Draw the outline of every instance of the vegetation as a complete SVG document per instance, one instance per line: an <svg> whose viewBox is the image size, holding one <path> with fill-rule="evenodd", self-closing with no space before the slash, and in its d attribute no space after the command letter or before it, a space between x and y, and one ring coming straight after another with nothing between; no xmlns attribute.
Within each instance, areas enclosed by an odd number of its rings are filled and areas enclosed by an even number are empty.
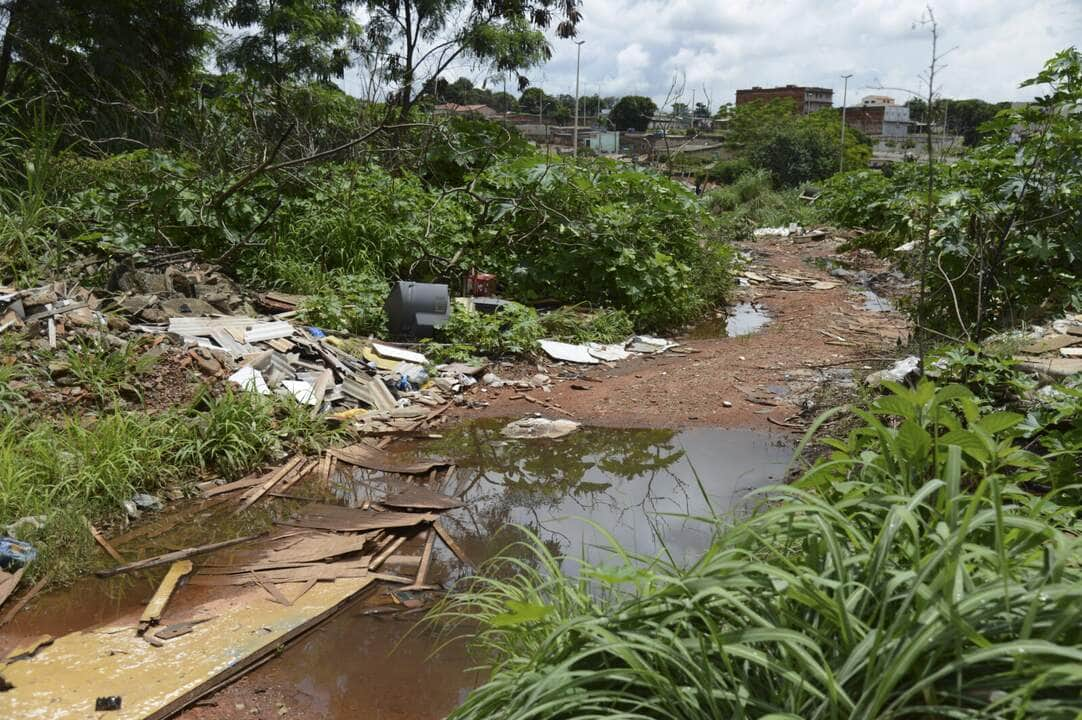
<svg viewBox="0 0 1082 720"><path fill-rule="evenodd" d="M1078 110L1082 92L1082 54L1072 48L1056 55L1026 86L1049 85L1050 91L1025 107L1003 111L981 128L985 138L955 164L933 166L931 207L928 203L926 170L902 165L887 176L870 170L839 176L827 183L823 204L837 222L876 229L880 232L856 241L884 253L908 240L919 241L919 256L930 258L924 317L932 329L978 340L998 328L1081 307L1079 225L1082 221L1082 205L1077 200L1082 174L1082 115ZM923 241L922 229L929 218L934 231L928 244Z"/></svg>
<svg viewBox="0 0 1082 720"><path fill-rule="evenodd" d="M560 562L538 540L529 545L532 559L500 559L466 591L448 600L442 619L481 622L480 642L493 662L492 676L451 717L520 718L537 716L561 718L622 715L630 717L896 717L907 716L1074 718L1082 708L1078 692L1081 544L1072 529L1076 514L1059 493L1035 497L1020 486L1044 478L1055 457L1020 448L1021 415L981 412L975 397L963 387L924 384L915 389L898 387L857 414L862 423L794 485L765 489L763 507L749 518L734 523L718 520L716 540L702 558L686 568L659 558L639 558L614 546L610 565L583 565L576 580L563 575Z"/></svg>
<svg viewBox="0 0 1082 720"><path fill-rule="evenodd" d="M657 107L653 101L646 97L640 96L624 96L613 106L609 116L609 123L617 130L625 130L645 131L649 124L649 118L657 112Z"/></svg>

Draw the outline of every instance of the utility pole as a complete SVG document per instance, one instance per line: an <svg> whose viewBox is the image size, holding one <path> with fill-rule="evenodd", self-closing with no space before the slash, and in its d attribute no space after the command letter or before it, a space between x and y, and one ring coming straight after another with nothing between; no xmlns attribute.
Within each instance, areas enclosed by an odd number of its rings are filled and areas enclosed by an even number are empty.
<svg viewBox="0 0 1082 720"><path fill-rule="evenodd" d="M847 99L847 89L848 79L853 76L851 73L841 76L844 80L841 130L840 169L839 172L844 172L845 152L846 111Z"/></svg>
<svg viewBox="0 0 1082 720"><path fill-rule="evenodd" d="M579 108L580 76L581 52L581 47L585 40L575 41L577 48L576 74L575 97L575 107L573 135L573 156L577 158L578 142Z"/></svg>

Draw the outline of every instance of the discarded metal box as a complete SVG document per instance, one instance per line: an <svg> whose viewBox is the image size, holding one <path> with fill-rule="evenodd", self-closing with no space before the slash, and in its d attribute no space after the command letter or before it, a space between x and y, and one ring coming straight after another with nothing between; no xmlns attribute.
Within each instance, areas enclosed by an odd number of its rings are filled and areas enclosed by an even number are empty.
<svg viewBox="0 0 1082 720"><path fill-rule="evenodd" d="M431 337L435 329L442 326L450 317L450 298L448 286L444 284L418 283L407 281L399 281L394 284L385 303L391 333L397 336L422 337Z"/></svg>

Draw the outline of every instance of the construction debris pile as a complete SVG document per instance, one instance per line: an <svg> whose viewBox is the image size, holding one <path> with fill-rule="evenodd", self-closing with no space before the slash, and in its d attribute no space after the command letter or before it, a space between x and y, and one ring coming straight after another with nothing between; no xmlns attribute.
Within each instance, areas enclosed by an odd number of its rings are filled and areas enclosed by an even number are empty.
<svg viewBox="0 0 1082 720"><path fill-rule="evenodd" d="M275 468L226 485L207 484L202 501L172 516L173 526L208 512L241 512L265 500L291 501L270 514L276 519L266 531L127 562L122 554L125 543L152 531L150 525L109 540L96 533L95 538L119 564L96 573L101 578L169 566L141 613L130 613L101 627L85 629L61 637L41 636L11 651L0 668L6 692L0 693L0 716L28 717L45 702L57 719L91 717L103 704L120 713L115 717L160 718L171 716L273 654L282 644L324 621L380 582L397 589L386 595L401 607L421 609L425 594L446 589L432 578L434 548L439 540L466 567L474 566L441 522L442 514L463 506L458 492L451 496L435 490L454 476L454 468L444 461L408 461L382 450L387 441L371 439L312 458L297 454ZM379 493L343 492L356 486L357 472L366 477L365 487L381 486ZM296 493L335 495L342 503L298 500Z"/></svg>
<svg viewBox="0 0 1082 720"><path fill-rule="evenodd" d="M1049 381L1059 381L1078 373L1082 373L1082 314L1073 314L1055 321L1044 327L1033 328L1031 332L1017 339L1024 342L1015 358L1021 369L1032 372Z"/></svg>

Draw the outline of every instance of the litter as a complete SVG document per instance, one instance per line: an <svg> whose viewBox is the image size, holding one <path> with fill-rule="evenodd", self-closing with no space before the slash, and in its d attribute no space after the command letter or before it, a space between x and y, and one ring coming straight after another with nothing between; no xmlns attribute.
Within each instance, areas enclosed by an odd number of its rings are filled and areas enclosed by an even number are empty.
<svg viewBox="0 0 1082 720"><path fill-rule="evenodd" d="M919 372L920 359L916 356L909 356L893 364L891 368L879 371L868 375L865 381L868 385L874 386L886 381L901 383L913 375Z"/></svg>
<svg viewBox="0 0 1082 720"><path fill-rule="evenodd" d="M279 386L280 392L285 390L285 394L291 395L298 403L316 405L315 393L315 389L312 383L299 380L282 380Z"/></svg>
<svg viewBox="0 0 1082 720"><path fill-rule="evenodd" d="M17 569L32 563L37 557L37 550L29 543L5 536L0 538L0 569L7 570Z"/></svg>
<svg viewBox="0 0 1082 720"><path fill-rule="evenodd" d="M631 356L631 353L625 350L623 345L614 344L606 345L591 342L586 345L588 351L591 356L599 360L609 362L615 362L625 360Z"/></svg>
<svg viewBox="0 0 1082 720"><path fill-rule="evenodd" d="M270 395L271 391L263 375L260 371L246 365L238 370L229 377L229 380L237 385L242 389L264 395Z"/></svg>
<svg viewBox="0 0 1082 720"><path fill-rule="evenodd" d="M579 428L581 423L564 419L553 420L541 417L537 418L530 417L518 420L509 424L502 429L501 434L511 439L554 439L566 436Z"/></svg>
<svg viewBox="0 0 1082 720"><path fill-rule="evenodd" d="M589 348L584 345L576 345L550 340L540 340L540 347L551 357L557 360L582 364L596 364L600 361L591 354Z"/></svg>
<svg viewBox="0 0 1082 720"><path fill-rule="evenodd" d="M384 358L427 366L428 362L426 357L422 354L404 349L374 342L373 341L372 348L376 354Z"/></svg>
<svg viewBox="0 0 1082 720"><path fill-rule="evenodd" d="M663 338L641 335L633 338L626 347L629 351L642 354L654 354L664 352L670 349L677 347L678 343Z"/></svg>
<svg viewBox="0 0 1082 720"><path fill-rule="evenodd" d="M174 562L146 607L139 621L137 633L144 634L149 627L158 623L164 611L178 584L182 578L192 572L194 566L190 560L185 559Z"/></svg>

